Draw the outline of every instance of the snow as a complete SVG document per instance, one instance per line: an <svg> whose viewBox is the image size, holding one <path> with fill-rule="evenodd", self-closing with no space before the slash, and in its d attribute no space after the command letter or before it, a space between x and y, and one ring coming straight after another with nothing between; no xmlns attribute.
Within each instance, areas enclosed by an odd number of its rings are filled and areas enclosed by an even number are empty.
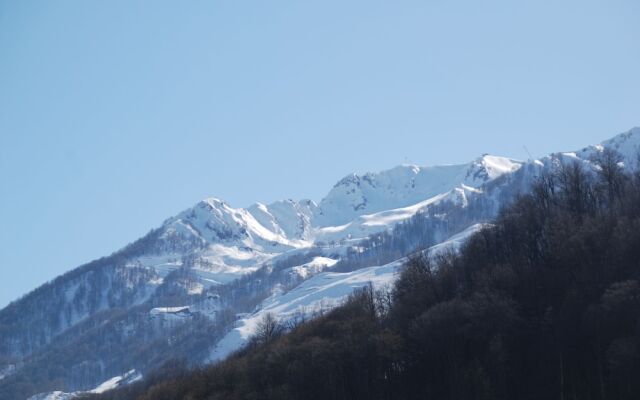
<svg viewBox="0 0 640 400"><path fill-rule="evenodd" d="M507 173L511 173L520 168L523 162L501 157L486 155L470 163L466 164L424 167L418 167L414 165L404 165L374 174L368 173L363 175L351 174L339 181L324 199L320 202L313 222L316 227L339 226L344 225L361 215L371 214L386 210L407 207L450 191L462 184L476 188Z"/></svg>
<svg viewBox="0 0 640 400"><path fill-rule="evenodd" d="M486 154L466 164L434 166L401 165L378 173L350 174L339 181L318 204L310 200L284 200L268 204L258 203L246 208L235 208L217 198L208 198L164 222L157 245L144 254L127 260L126 267L151 269L158 274L148 281L147 296L162 283L169 273L183 266L183 255L194 255L191 267L198 279L185 285L186 292L196 299L212 286L226 284L267 264L306 252L311 248L322 253L308 263L292 267L289 272L306 280L288 292L277 287L253 314L241 316L236 326L213 350L212 359L220 359L246 342L265 312L272 312L284 321L298 314L311 315L339 304L355 289L371 282L378 286L392 283L397 268L403 261L347 273L329 272L347 248L357 248L358 241L378 232L388 230L427 208L442 202L451 202L458 207L467 207L469 195L487 195L496 209L500 206L499 191L492 191L492 187L503 184L498 178L508 176L519 170L526 174L520 177L523 189L543 170L563 160L576 160L592 166L591 159L609 147L623 154L623 166L636 166L640 145L640 128L635 128L599 144L526 162ZM179 307L156 307L149 312L155 318L184 318L198 312L213 318L221 307L219 300L195 301ZM431 256L458 250L467 239L486 225L476 224L425 251ZM75 394L52 392L38 399L67 399ZM67 303L71 303L79 286L64 287ZM71 327L87 315L73 312L68 323ZM105 296L99 309L108 307ZM104 384L105 389L116 382L111 380ZM136 305L146 298L136 297ZM0 379L7 373L0 371Z"/></svg>
<svg viewBox="0 0 640 400"><path fill-rule="evenodd" d="M498 157L489 155L485 155L482 159L483 165L486 170L490 180L492 180L497 178L504 174L510 173L514 172L519 169L522 164L522 162L517 161L510 159L502 157Z"/></svg>
<svg viewBox="0 0 640 400"><path fill-rule="evenodd" d="M426 250L426 252L429 256L434 257L441 254L449 252L458 252L462 246L472 235L491 225L487 224L478 223L471 226L467 228L461 232L451 237L443 242L433 246Z"/></svg>
<svg viewBox="0 0 640 400"><path fill-rule="evenodd" d="M418 212L441 201L451 201L464 207L467 203L467 194L480 192L483 184L518 169L523 163L508 158L486 155L466 164L422 167L414 165L402 165L379 173L351 174L339 181L319 205L310 200L284 200L268 204L256 203L245 209L232 207L218 197L207 198L165 222L162 228L161 240L172 245L178 244L188 249L197 244L195 251L197 257L192 268L197 274L202 286L189 288L189 293L195 295L203 292L207 287L228 283L244 275L255 271L269 261L300 249L308 249L322 242L337 246L344 242L362 239L379 232L392 229L394 225L410 218ZM189 250L178 250L164 254L140 257L130 263L154 269L162 277L182 266L182 255ZM302 275L306 277L314 273L308 268ZM152 283L156 285L163 281L156 279Z"/></svg>
<svg viewBox="0 0 640 400"><path fill-rule="evenodd" d="M279 253L264 253L247 248L241 248L237 246L227 246L220 244L213 244L198 254L193 270L201 278L202 288L193 290L200 292L206 287L227 283L241 276L257 270L261 264L267 261ZM162 278L171 272L182 267L181 253L171 253L160 256L145 256L139 257L126 264L130 267L144 267L154 269ZM149 283L157 285L162 283L162 279L156 278Z"/></svg>
<svg viewBox="0 0 640 400"><path fill-rule="evenodd" d="M272 313L281 321L286 321L298 315L312 316L340 305L355 289L362 288L370 283L377 288L389 285L394 281L398 269L405 260L400 260L383 266L371 267L347 273L326 272L318 274L307 280L289 292L276 291L273 295L264 301L259 311L237 321L236 327L221 339L214 349L210 357L210 361L216 361L222 359L234 351L240 348L255 334L257 326L266 313Z"/></svg>
<svg viewBox="0 0 640 400"><path fill-rule="evenodd" d="M363 226L384 226L389 227L393 224L407 219L413 216L419 211L429 205L433 204L446 197L448 193L440 194L431 198L411 206L382 212L374 214L361 216Z"/></svg>
<svg viewBox="0 0 640 400"><path fill-rule="evenodd" d="M221 307L219 296L209 295L206 299L202 299L191 305L168 307L157 307L150 310L149 313L153 318L160 318L167 321L182 321L186 318L191 318L195 314L200 314L210 318L215 318Z"/></svg>
<svg viewBox="0 0 640 400"><path fill-rule="evenodd" d="M142 375L138 373L133 369L122 375L114 377L104 382L95 388L85 392L80 391L76 392L67 393L60 391L51 392L38 394L30 397L28 400L70 400L75 399L87 393L96 394L100 394L126 384L129 384L142 379Z"/></svg>
<svg viewBox="0 0 640 400"><path fill-rule="evenodd" d="M252 214L257 221L268 229L282 235L288 239L293 240L304 240L309 238L309 232L310 222L317 205L312 200L304 200L297 202L290 200L278 201L268 205L257 203L248 208L248 212Z"/></svg>
<svg viewBox="0 0 640 400"><path fill-rule="evenodd" d="M270 313L276 316L282 323L301 315L308 318L338 306L355 290L371 283L376 288L391 286L396 279L399 268L406 262L406 257L385 265L366 268L346 273L334 272L323 272L313 276L288 292L283 291L280 287L276 288L271 296L264 300L257 311L238 320L235 327L217 343L211 354L209 361L214 362L224 358L247 343L250 338L256 333L257 326L266 313ZM472 235L488 225L485 224L475 224L441 243L426 250L427 255L434 256L446 251L458 251L466 240ZM317 263L327 263L326 259L317 256L310 264Z"/></svg>
<svg viewBox="0 0 640 400"><path fill-rule="evenodd" d="M163 307L153 308L150 312L151 315L156 315L169 313L170 314L177 314L181 313L184 314L189 312L189 307L187 306L184 306L180 307Z"/></svg>
<svg viewBox="0 0 640 400"><path fill-rule="evenodd" d="M286 248L304 247L310 245L301 236L288 238L287 233L291 234L291 219L298 219L297 203L293 204L286 203L291 207L284 207L279 204L274 204L272 213L266 206L260 204L250 209L233 208L217 198L209 198L202 201L195 206L166 221L164 228L166 237L176 233L199 240L206 244L221 243L231 243L257 249L262 249L268 246L278 246ZM304 206L299 206L300 212L311 214L312 203L307 203L306 212ZM285 229L278 225L279 221L287 222ZM272 214L276 213L282 216L279 220Z"/></svg>
<svg viewBox="0 0 640 400"><path fill-rule="evenodd" d="M202 283L196 282L192 282L188 288L188 294L193 295L195 295L202 294L204 290L204 286Z"/></svg>
<svg viewBox="0 0 640 400"><path fill-rule="evenodd" d="M317 231L317 238L322 238L330 236L334 234L339 234L347 230L347 229L354 223L350 222L348 223L343 225L337 226L331 226L319 228Z"/></svg>
<svg viewBox="0 0 640 400"><path fill-rule="evenodd" d="M618 152L622 155L624 164L631 166L637 165L640 152L640 127L635 127L626 132L617 135L610 139L605 141L600 144L586 147L581 150L577 153L580 158L587 160L596 154L602 152L605 148L609 148Z"/></svg>
<svg viewBox="0 0 640 400"><path fill-rule="evenodd" d="M311 262L298 266L292 267L290 271L304 279L305 279L322 271L327 268L329 268L336 264L339 261L337 260L326 257L319 256L314 258Z"/></svg>
<svg viewBox="0 0 640 400"><path fill-rule="evenodd" d="M331 242L335 242L342 241L346 239L362 239L379 232L393 229L394 225L407 220L430 206L446 201L465 207L467 204L467 196L471 193L482 193L482 189L477 189L463 184L451 190L407 207L388 210L373 214L361 215L346 225L320 228L315 231L315 235L316 241Z"/></svg>
<svg viewBox="0 0 640 400"><path fill-rule="evenodd" d="M106 381L88 393L100 394L118 387L124 383L131 383L138 380L142 378L141 374L136 374L136 370L132 369L123 375L114 377Z"/></svg>
<svg viewBox="0 0 640 400"><path fill-rule="evenodd" d="M16 365L12 364L9 364L2 368L0 368L0 381L12 374L16 371Z"/></svg>
<svg viewBox="0 0 640 400"><path fill-rule="evenodd" d="M54 392L38 394L30 397L28 400L70 400L78 397L80 394L72 393L66 393L59 391L54 391Z"/></svg>

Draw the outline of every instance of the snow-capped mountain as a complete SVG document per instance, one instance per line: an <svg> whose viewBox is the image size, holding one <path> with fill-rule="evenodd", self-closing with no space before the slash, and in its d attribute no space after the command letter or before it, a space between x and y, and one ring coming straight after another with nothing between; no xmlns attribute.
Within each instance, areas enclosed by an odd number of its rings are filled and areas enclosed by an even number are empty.
<svg viewBox="0 0 640 400"><path fill-rule="evenodd" d="M310 248L320 242L337 242L347 239L361 239L378 232L387 230L397 223L407 219L431 204L447 200L464 204L467 193L473 192L483 185L505 174L517 171L522 163L511 159L485 155L468 164L428 167L405 165L375 174L370 173L360 176L353 174L341 179L318 205L310 200L295 201L291 200L281 201L266 205L257 203L247 208L234 208L218 198L205 199L193 207L167 220L162 227L157 246L161 256L135 258L133 264L149 267L162 274L181 266L179 259L182 254L195 251L199 256L193 270L198 271L206 284L226 283L240 275L255 271L261 264L274 257L295 249Z"/></svg>
<svg viewBox="0 0 640 400"><path fill-rule="evenodd" d="M75 269L37 289L0 311L0 399L24 398L41 392L57 390L67 393L92 389L114 376L122 376L132 369L145 374L171 358L184 358L194 364L215 360L242 346L263 314L269 311L285 321L295 315L311 316L317 310L334 306L355 289L371 282L381 285L391 283L404 258L416 250L431 254L460 247L467 237L492 219L500 207L529 188L538 175L562 162L577 161L593 169L592 159L608 147L621 153L625 166L636 165L640 142L640 129L636 128L602 143L575 152L557 153L538 160L520 161L486 154L467 164L423 167L404 165L377 173L352 174L340 180L320 202L284 200L267 205L258 203L245 208L235 208L217 198L208 198L169 219L142 238L114 254Z"/></svg>
<svg viewBox="0 0 640 400"><path fill-rule="evenodd" d="M296 249L307 249L321 243L361 239L378 232L387 230L397 223L407 219L431 204L447 200L464 204L467 194L504 174L514 172L521 166L521 162L505 158L485 155L468 164L428 167L404 165L375 174L350 175L340 180L318 205L310 200L295 201L291 200L281 201L266 205L257 203L245 209L232 207L222 200L215 198L206 199L166 221L162 226L152 253L133 258L127 265L148 268L161 275L181 267L183 254L197 254L192 266L202 279L203 287L227 283L241 275L253 272L270 259Z"/></svg>
<svg viewBox="0 0 640 400"><path fill-rule="evenodd" d="M434 197L443 195L457 188L476 188L506 173L512 173L521 166L521 162L506 158L485 155L467 164L426 167L411 165L403 165L378 173L368 173L361 176L354 174L345 177L338 182L320 203L314 218L314 224L319 227L334 227L346 224L363 215L371 215L382 211L402 208L418 204Z"/></svg>

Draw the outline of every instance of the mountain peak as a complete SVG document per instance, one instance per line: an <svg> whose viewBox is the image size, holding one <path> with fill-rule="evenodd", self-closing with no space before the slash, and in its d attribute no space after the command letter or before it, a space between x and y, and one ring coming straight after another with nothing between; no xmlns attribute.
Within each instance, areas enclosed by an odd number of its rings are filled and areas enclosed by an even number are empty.
<svg viewBox="0 0 640 400"><path fill-rule="evenodd" d="M343 225L359 215L375 213L384 210L409 206L454 189L462 184L471 187L477 187L506 173L514 172L521 166L522 162L507 158L485 154L470 163L464 164L422 167L410 164L404 164L376 173L367 173L360 175L353 173L342 178L319 204L319 210L314 221L315 225L322 227Z"/></svg>
<svg viewBox="0 0 640 400"><path fill-rule="evenodd" d="M627 131L617 135L596 145L591 145L583 148L575 153L579 158L588 159L607 148L619 152L623 157L625 164L634 164L638 162L640 155L640 127L635 127Z"/></svg>
<svg viewBox="0 0 640 400"><path fill-rule="evenodd" d="M523 162L521 161L509 158L491 155L485 153L473 162L473 168L469 171L479 171L486 181L495 179L504 174L514 172L519 169Z"/></svg>

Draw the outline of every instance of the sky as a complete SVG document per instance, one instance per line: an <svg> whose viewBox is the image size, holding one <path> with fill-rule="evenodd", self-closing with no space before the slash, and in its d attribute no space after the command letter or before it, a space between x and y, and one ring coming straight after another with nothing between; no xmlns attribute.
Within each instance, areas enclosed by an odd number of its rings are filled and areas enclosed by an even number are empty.
<svg viewBox="0 0 640 400"><path fill-rule="evenodd" d="M0 0L0 307L58 275L88 261L109 254L161 224L163 220L209 196L220 197L236 207L287 198L320 200L337 180L351 172L379 171L403 163L426 165L467 162L484 153L527 159L525 148L535 157L596 143L640 124L640 4L637 0L521 1L434 0L354 1L174 1L152 0L68 1Z"/></svg>

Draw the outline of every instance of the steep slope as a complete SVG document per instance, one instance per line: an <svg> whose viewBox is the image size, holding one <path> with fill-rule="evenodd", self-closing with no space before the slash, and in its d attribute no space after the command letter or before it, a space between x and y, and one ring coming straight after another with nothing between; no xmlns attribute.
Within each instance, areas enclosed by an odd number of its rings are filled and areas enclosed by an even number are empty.
<svg viewBox="0 0 640 400"><path fill-rule="evenodd" d="M211 355L211 361L217 361L223 359L232 352L239 349L249 341L256 333L257 327L266 314L273 314L282 325L296 324L322 314L344 302L348 296L356 290L370 284L376 289L384 287L390 287L396 279L399 270L407 260L403 258L381 266L376 266L359 269L351 272L323 272L313 276L287 292L280 287L274 288L272 295L261 303L257 311L240 319L236 323L236 327L217 343ZM450 251L456 253L470 236L483 228L484 224L475 224L446 240L423 251L426 255L435 256Z"/></svg>
<svg viewBox="0 0 640 400"><path fill-rule="evenodd" d="M432 260L427 257L411 260L403 268L391 292L379 294L365 287L337 308L303 324L296 324L284 335L269 313L259 326L254 315L244 319L237 330L239 335L251 330L258 332L250 347L213 366L182 374L177 368L164 380L147 382L98 398L126 400L171 399L345 399L394 400L439 399L474 400L551 399L555 398L636 400L640 391L640 269L640 170L623 171L617 157L605 157L598 167L596 175L589 172L590 164L559 166L557 174L547 177L529 194L525 194L500 211L490 227L471 237L458 255ZM346 274L327 273L312 278L287 294L275 294L262 307L280 315L292 315L298 304L310 304L371 280L375 285L388 267L367 268ZM616 180L605 171L612 165Z"/></svg>
<svg viewBox="0 0 640 400"><path fill-rule="evenodd" d="M321 227L345 225L360 215L372 214L385 210L407 207L448 192L459 187L478 187L504 174L516 171L520 167L521 162L501 157L485 155L468 164L426 167L420 167L413 165L405 165L375 174L369 173L362 175L352 174L340 180L320 203L314 219L315 225Z"/></svg>
<svg viewBox="0 0 640 400"><path fill-rule="evenodd" d="M168 359L180 356L192 363L203 363L237 322L268 308L285 318L290 309L276 306L314 285L320 297L331 291L321 285L323 276L349 280L349 275L321 275L347 273L360 283L371 277L362 268L386 265L416 250L438 245L453 236L452 241L461 243L454 235L490 220L501 206L527 190L536 177L563 161L577 160L591 166L590 159L607 147L621 151L626 165L635 162L640 139L640 129L635 129L598 145L571 153L561 153L526 162L486 155L467 164L435 167L402 166L375 174L351 175L339 181L318 205L309 200L277 202L269 205L255 204L246 209L232 207L217 198L207 199L169 219L143 238L110 256L74 270L41 287L0 311L0 399L11 398L16 393L32 394L47 390L77 391L90 389L110 378L134 369L145 373ZM342 296L327 296L326 304L338 304ZM339 293L344 294L355 287L345 283ZM394 238L385 237L393 230Z"/></svg>

